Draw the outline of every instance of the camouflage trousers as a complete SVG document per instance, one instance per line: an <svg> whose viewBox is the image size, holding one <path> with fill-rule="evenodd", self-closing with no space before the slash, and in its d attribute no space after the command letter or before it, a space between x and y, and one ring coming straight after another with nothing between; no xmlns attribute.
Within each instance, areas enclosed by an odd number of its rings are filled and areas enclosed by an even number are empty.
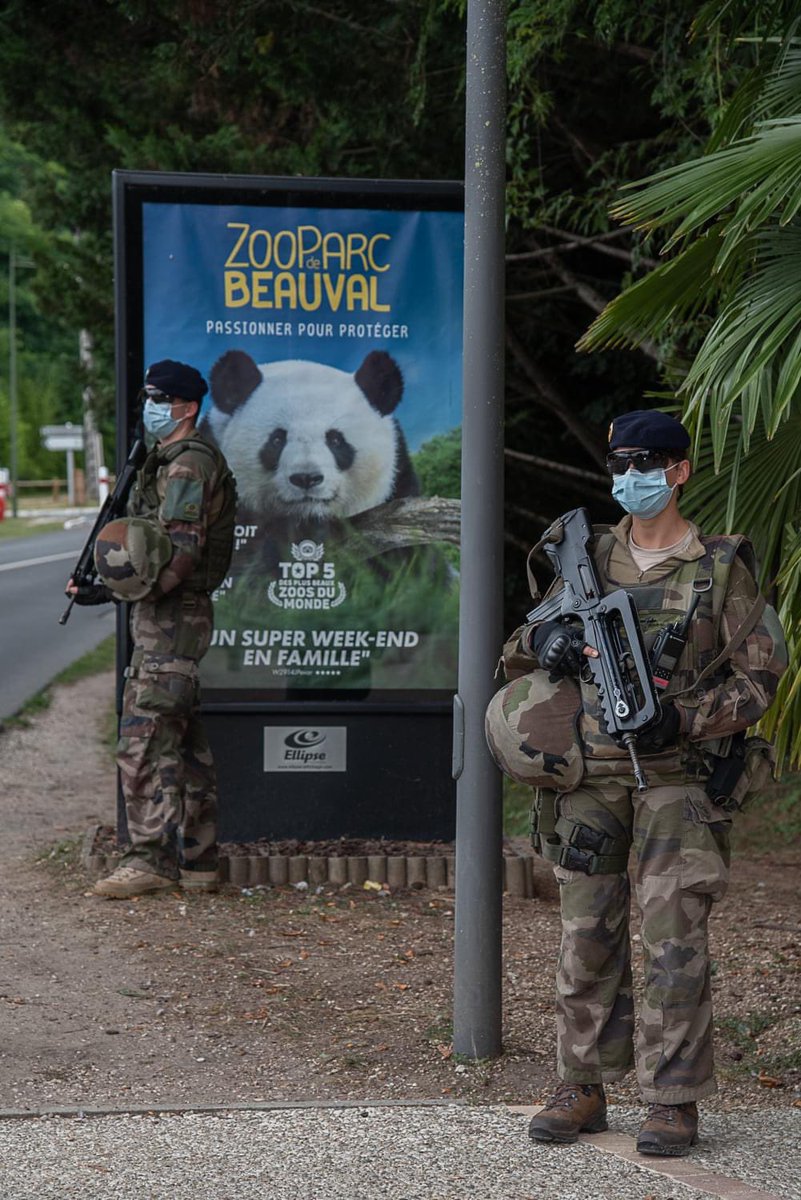
<svg viewBox="0 0 801 1200"><path fill-rule="evenodd" d="M708 919L712 902L723 897L728 883L730 819L712 803L697 783L655 783L643 794L634 790L633 779L624 776L587 778L575 792L555 797L558 840L566 845L576 825L607 835L605 846L632 850L630 869L642 921L644 988L636 1036L636 1062L639 1085L645 1102L676 1104L698 1100L717 1090L714 1077ZM635 1063L634 1008L629 924L631 892L629 872L591 875L559 865L553 867L561 889L562 941L557 976L558 1075L571 1083L620 1080Z"/></svg>
<svg viewBox="0 0 801 1200"><path fill-rule="evenodd" d="M178 879L180 868L216 868L217 787L213 758L199 715L198 662L192 658L137 649L132 658L124 691L117 759L131 845L125 863Z"/></svg>

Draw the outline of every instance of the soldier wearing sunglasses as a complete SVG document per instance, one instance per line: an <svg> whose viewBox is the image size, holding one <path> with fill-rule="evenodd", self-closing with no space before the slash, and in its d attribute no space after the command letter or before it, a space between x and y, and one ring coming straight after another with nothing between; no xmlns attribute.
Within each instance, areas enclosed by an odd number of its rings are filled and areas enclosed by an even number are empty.
<svg viewBox="0 0 801 1200"><path fill-rule="evenodd" d="M635 600L660 699L661 717L638 737L638 749L647 772L648 790L637 792L625 749L606 734L593 684L582 678L578 659L560 621L545 622L524 634L533 657L550 672L578 674L583 698L578 724L585 766L582 780L571 792L540 792L535 809L550 835L539 839L561 885L562 945L557 974L557 1033L559 1086L543 1110L532 1119L529 1136L541 1142L573 1143L580 1132L607 1128L604 1084L622 1079L636 1063L639 1086L648 1111L637 1138L637 1150L648 1155L685 1155L697 1139L697 1102L716 1091L713 1061L710 969L707 926L711 905L727 891L731 821L746 792L769 773L769 746L743 735L768 709L788 660L779 620L759 594L751 545L741 536L708 536L680 513L679 496L691 473L688 432L674 417L648 410L626 414L611 422L607 463L614 497L626 513L618 525L597 536L593 553L604 587L627 589ZM631 883L642 915L644 989L635 1042L629 915Z"/></svg>
<svg viewBox="0 0 801 1200"><path fill-rule="evenodd" d="M105 599L130 600L130 630L134 649L126 674L117 761L131 845L114 873L96 883L93 894L106 898L124 898L180 887L211 892L217 885L216 779L213 758L199 714L199 663L209 647L214 624L211 595L226 573L231 558L236 499L233 477L221 452L198 434L195 421L208 386L200 373L189 365L167 359L149 367L140 397L149 450L128 498L127 517L107 525L99 534L95 553L103 596L77 599L80 604Z"/></svg>

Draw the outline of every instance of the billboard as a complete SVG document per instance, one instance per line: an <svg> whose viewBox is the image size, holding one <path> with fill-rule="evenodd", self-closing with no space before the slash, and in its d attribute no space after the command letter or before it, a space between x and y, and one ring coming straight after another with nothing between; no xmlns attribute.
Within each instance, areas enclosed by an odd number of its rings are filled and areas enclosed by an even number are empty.
<svg viewBox="0 0 801 1200"><path fill-rule="evenodd" d="M215 640L201 667L205 702L343 701L371 703L446 701L456 689L459 558L459 478L462 370L463 219L461 186L452 184L118 175L115 195L126 237L127 392L134 396L146 364L167 357L196 365L211 385L199 420L202 434L220 445L236 477L239 497L235 550L229 574L215 595Z"/></svg>

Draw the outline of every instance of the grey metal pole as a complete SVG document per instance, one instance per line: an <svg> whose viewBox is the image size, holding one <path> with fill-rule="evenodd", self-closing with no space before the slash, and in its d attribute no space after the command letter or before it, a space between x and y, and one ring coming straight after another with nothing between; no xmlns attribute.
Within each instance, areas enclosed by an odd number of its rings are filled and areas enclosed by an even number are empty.
<svg viewBox="0 0 801 1200"><path fill-rule="evenodd" d="M485 745L484 712L496 687L494 676L502 635L503 556L504 248L506 61L506 0L467 0L465 207L464 391L462 478L462 532L459 661L459 686L454 715L454 773L457 783L454 1003L454 1051L473 1058L496 1057L501 1051L502 781Z"/></svg>
<svg viewBox="0 0 801 1200"><path fill-rule="evenodd" d="M67 454L67 483L68 503L71 507L75 502L75 465L74 451L68 449Z"/></svg>
<svg viewBox="0 0 801 1200"><path fill-rule="evenodd" d="M9 255L9 408L10 430L10 479L12 491L12 515L15 519L18 515L18 407L17 382L16 294L16 246L12 244Z"/></svg>

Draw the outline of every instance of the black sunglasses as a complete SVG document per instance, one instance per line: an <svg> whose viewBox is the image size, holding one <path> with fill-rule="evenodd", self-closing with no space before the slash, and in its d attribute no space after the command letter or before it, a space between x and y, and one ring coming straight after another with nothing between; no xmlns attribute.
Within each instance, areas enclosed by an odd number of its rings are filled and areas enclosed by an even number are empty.
<svg viewBox="0 0 801 1200"><path fill-rule="evenodd" d="M150 385L147 385L140 390L137 398L143 403L148 400L154 403L164 405L171 405L175 402L177 398L166 394Z"/></svg>
<svg viewBox="0 0 801 1200"><path fill-rule="evenodd" d="M606 458L606 463L609 474L614 476L625 474L631 465L639 473L666 468L672 458L676 459L676 454L670 450L660 449L650 449L633 451L617 451L609 453Z"/></svg>

